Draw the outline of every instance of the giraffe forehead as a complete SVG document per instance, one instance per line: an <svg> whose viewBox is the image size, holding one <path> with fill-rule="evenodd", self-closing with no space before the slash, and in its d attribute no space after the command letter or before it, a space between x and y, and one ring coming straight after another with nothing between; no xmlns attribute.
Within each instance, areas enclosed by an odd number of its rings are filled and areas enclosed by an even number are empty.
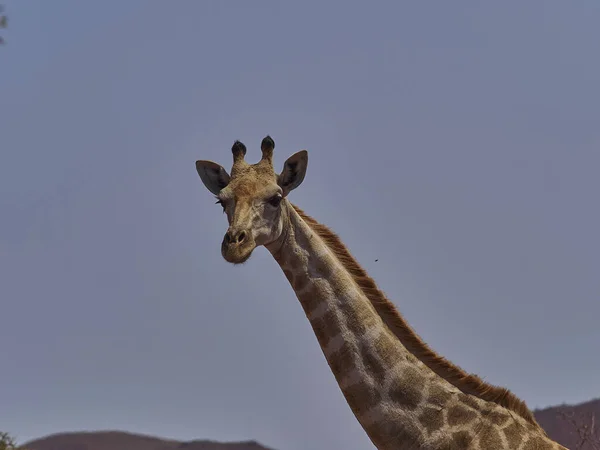
<svg viewBox="0 0 600 450"><path fill-rule="evenodd" d="M277 183L277 179L272 171L261 170L253 166L249 166L247 169L242 171L232 178L229 184L224 191L226 196L238 199L252 198L276 194L280 189Z"/></svg>

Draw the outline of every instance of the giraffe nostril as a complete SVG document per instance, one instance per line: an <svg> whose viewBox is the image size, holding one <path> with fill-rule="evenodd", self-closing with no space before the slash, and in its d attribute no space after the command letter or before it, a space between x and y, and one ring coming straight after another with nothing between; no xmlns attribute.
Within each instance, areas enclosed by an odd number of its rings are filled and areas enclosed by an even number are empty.
<svg viewBox="0 0 600 450"><path fill-rule="evenodd" d="M241 245L247 240L248 236L247 232L242 230L243 231L228 230L224 237L224 242L228 245Z"/></svg>

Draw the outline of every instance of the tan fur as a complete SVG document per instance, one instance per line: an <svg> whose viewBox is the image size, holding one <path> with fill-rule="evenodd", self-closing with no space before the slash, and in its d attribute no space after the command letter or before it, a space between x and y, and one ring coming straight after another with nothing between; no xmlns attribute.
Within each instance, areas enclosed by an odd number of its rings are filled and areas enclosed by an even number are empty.
<svg viewBox="0 0 600 450"><path fill-rule="evenodd" d="M545 435L543 430L536 421L533 414L523 401L506 388L495 386L485 382L479 376L468 373L431 349L412 328L398 311L394 305L377 286L374 281L352 256L338 236L327 227L304 213L298 206L292 205L295 210L305 222L309 225L334 253L366 295L387 326L407 349L438 375L446 380L466 394L473 395L483 400L493 402L517 414L538 428Z"/></svg>

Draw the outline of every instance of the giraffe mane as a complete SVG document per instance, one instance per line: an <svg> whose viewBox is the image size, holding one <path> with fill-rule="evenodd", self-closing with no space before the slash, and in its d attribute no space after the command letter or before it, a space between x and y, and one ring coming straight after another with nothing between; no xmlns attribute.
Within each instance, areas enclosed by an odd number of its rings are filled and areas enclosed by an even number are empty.
<svg viewBox="0 0 600 450"><path fill-rule="evenodd" d="M409 351L439 376L445 379L464 393L475 396L483 400L495 403L517 414L530 423L540 428L531 410L527 407L526 403L506 388L493 385L486 382L476 375L469 373L437 353L418 335L399 312L395 306L377 286L373 279L368 275L366 271L354 258L338 236L327 227L306 214L299 208L292 204L293 208L310 227L325 243L352 277L359 287L367 297L385 324Z"/></svg>

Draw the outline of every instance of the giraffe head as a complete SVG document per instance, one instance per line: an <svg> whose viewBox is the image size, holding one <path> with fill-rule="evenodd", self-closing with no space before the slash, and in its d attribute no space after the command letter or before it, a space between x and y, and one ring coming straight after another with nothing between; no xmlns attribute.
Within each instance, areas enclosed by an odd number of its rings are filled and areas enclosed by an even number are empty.
<svg viewBox="0 0 600 450"><path fill-rule="evenodd" d="M302 183L307 169L308 155L306 150L299 151L287 159L280 174L275 173L272 160L275 143L271 137L267 136L261 142L262 158L256 165L245 162L246 146L237 140L232 146L233 164L230 174L220 165L210 161L196 161L197 172L206 188L215 195L227 216L229 226L222 242L221 253L225 260L234 264L245 263L257 246L273 243L282 235L287 217L287 210L290 206L286 199L287 195Z"/></svg>

